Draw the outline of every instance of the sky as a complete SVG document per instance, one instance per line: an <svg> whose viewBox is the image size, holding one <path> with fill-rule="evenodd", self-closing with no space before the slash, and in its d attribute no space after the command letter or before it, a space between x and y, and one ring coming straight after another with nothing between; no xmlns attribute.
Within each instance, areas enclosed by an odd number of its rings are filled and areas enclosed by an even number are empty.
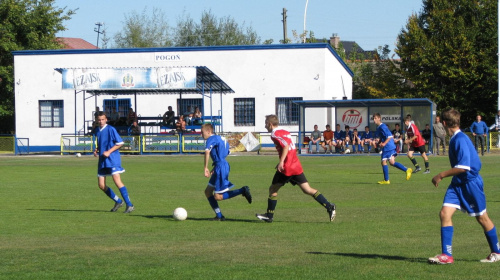
<svg viewBox="0 0 500 280"><path fill-rule="evenodd" d="M68 30L57 33L57 37L70 37L81 38L95 45L97 41L97 34L94 30L97 22L103 22L107 32L107 37L113 38L115 34L121 31L125 20L125 16L134 11L140 14L145 9L150 16L153 8L160 8L165 14L170 26L175 27L178 19L184 15L188 15L198 23L202 13L210 10L218 18L229 16L241 25L252 28L260 37L262 42L271 38L276 45L283 37L283 29L282 16L283 8L287 9L287 36L292 39L292 29L303 33L305 16L306 30L314 32L316 38L330 38L335 32L343 41L356 41L360 47L366 50L374 50L379 46L388 45L390 49L394 49L397 36L405 26L410 15L419 12L422 6L422 0L288 0L253 0L249 1L229 0L145 0L141 1L133 0L87 0L83 1L71 0L55 0L55 7L77 10L70 20L63 23Z"/></svg>

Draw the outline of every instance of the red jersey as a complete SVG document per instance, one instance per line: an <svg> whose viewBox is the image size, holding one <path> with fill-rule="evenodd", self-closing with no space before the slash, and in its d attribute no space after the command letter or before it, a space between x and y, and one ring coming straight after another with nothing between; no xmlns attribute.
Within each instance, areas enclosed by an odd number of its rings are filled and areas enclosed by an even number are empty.
<svg viewBox="0 0 500 280"><path fill-rule="evenodd" d="M285 130L281 129L274 129L271 134L271 138L278 152L280 159L283 152L283 149L286 145L288 149L288 153L284 161L284 167L283 165L284 170L283 174L287 176L299 175L303 173L303 170L300 162L298 158L296 148L291 136L289 132Z"/></svg>
<svg viewBox="0 0 500 280"><path fill-rule="evenodd" d="M411 122L409 126L407 129L406 133L409 139L415 136L417 137L412 141L411 146L414 147L419 147L425 145L425 141L422 136L416 125L412 123Z"/></svg>

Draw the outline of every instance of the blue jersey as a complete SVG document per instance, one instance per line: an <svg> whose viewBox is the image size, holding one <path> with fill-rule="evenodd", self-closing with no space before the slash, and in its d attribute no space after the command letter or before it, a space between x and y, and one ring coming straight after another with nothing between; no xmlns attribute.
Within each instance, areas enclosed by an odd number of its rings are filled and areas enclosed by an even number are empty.
<svg viewBox="0 0 500 280"><path fill-rule="evenodd" d="M366 132L366 131L361 135L361 139L363 140L366 139L373 139L373 135L371 134L374 134L370 131Z"/></svg>
<svg viewBox="0 0 500 280"><path fill-rule="evenodd" d="M476 134L481 134L479 135L487 134L489 129L488 128L488 127L484 121L479 121L481 122L474 121L470 128L470 131Z"/></svg>
<svg viewBox="0 0 500 280"><path fill-rule="evenodd" d="M121 167L121 160L119 150L116 150L110 154L107 158L103 156L103 153L116 145L120 145L124 143L122 139L114 127L106 125L102 128L99 127L94 130L94 135L97 139L97 146L99 153L99 159L98 168L104 168Z"/></svg>
<svg viewBox="0 0 500 280"><path fill-rule="evenodd" d="M206 141L206 147L205 149L210 151L210 155L214 165L215 165L220 162L225 160L227 156L230 152L229 147L230 149L229 144L226 140L226 139L218 135L213 134Z"/></svg>
<svg viewBox="0 0 500 280"><path fill-rule="evenodd" d="M337 140L342 139L343 131L339 130L341 131L334 131L334 139Z"/></svg>
<svg viewBox="0 0 500 280"><path fill-rule="evenodd" d="M478 155L475 149L473 144L468 136L459 130L451 137L449 145L449 157L450 163L452 168L460 168L468 171L453 177L451 184L454 185L462 185L466 183L475 179L479 174L481 167L481 163Z"/></svg>
<svg viewBox="0 0 500 280"><path fill-rule="evenodd" d="M386 142L385 141L389 138L393 138L392 132L389 129L386 124L382 123L377 127L376 135L377 134L380 139L380 143ZM396 149L396 147L393 139L390 139L387 143L383 148L383 151L387 152Z"/></svg>

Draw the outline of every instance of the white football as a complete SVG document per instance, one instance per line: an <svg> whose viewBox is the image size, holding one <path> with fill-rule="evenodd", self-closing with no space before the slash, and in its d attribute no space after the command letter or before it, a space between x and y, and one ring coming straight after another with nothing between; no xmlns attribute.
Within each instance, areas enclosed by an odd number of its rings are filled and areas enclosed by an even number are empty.
<svg viewBox="0 0 500 280"><path fill-rule="evenodd" d="M81 154L80 153L76 153L76 157L81 157Z"/></svg>
<svg viewBox="0 0 500 280"><path fill-rule="evenodd" d="M174 219L179 220L177 221L182 221L187 219L187 212L184 208L180 207L179 207L175 209L173 215Z"/></svg>
<svg viewBox="0 0 500 280"><path fill-rule="evenodd" d="M349 154L351 152L350 149L346 149L345 152L347 154Z"/></svg>

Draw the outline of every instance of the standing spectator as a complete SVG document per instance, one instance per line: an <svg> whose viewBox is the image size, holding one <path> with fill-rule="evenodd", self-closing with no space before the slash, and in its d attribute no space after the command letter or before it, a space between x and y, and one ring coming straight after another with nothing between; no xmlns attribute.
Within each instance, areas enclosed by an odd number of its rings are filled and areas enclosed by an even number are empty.
<svg viewBox="0 0 500 280"><path fill-rule="evenodd" d="M164 126L174 126L175 122L175 113L172 108L172 106L168 106L168 110L163 114L162 121Z"/></svg>
<svg viewBox="0 0 500 280"><path fill-rule="evenodd" d="M393 138L394 136L394 140L396 147L396 153L398 153L402 152L403 146L402 131L401 131L399 123L397 123L395 124L395 128L392 132Z"/></svg>
<svg viewBox="0 0 500 280"><path fill-rule="evenodd" d="M323 136L324 140L321 144L322 147L325 151L325 155L328 151L329 148L331 154L335 143L334 136L334 134L329 124L326 125L326 129L323 133Z"/></svg>
<svg viewBox="0 0 500 280"><path fill-rule="evenodd" d="M395 144L394 143L392 134L386 124L381 122L381 116L378 112L373 115L373 120L377 127L377 134L379 137L379 141L378 146L382 149L381 154L381 163L383 171L384 179L383 181L379 181L378 184L390 184L389 175L389 170L387 164L388 161L391 166L395 167L406 173L406 180L410 179L412 175L412 169L406 167L400 163L395 161L395 157L397 156Z"/></svg>
<svg viewBox="0 0 500 280"><path fill-rule="evenodd" d="M367 145L368 147L368 153L372 152L371 151L371 147L373 139L373 133L369 130L369 126L365 126L365 130L363 134L361 136L361 144L364 151L364 145Z"/></svg>
<svg viewBox="0 0 500 280"><path fill-rule="evenodd" d="M208 123L203 125L201 130L202 136L206 141L206 144L204 156L204 176L210 178L207 186L205 190L205 194L210 204L216 215L212 220L215 221L224 221L225 219L220 210L218 203L218 201L229 199L239 195L245 197L248 203L252 204L252 198L249 186L244 186L236 190L229 190L235 186L228 179L230 170L230 166L226 159L230 152L229 147L229 143L222 137L213 133L213 128L212 124ZM212 159L213 170L209 170L209 159Z"/></svg>
<svg viewBox="0 0 500 280"><path fill-rule="evenodd" d="M123 202L106 184L106 176L112 176L114 183L118 188L127 206L124 213L129 213L133 211L134 207L129 198L128 191L124 184L122 183L120 174L126 171L121 167L121 159L119 150L124 143L115 128L107 124L107 118L104 112L100 112L98 115L98 121L99 127L94 130L94 135L97 139L97 147L94 151L94 156L99 157L98 166L98 186L110 198L115 201L115 205L111 210L111 212L116 212L119 208L123 206Z"/></svg>
<svg viewBox="0 0 500 280"><path fill-rule="evenodd" d="M470 130L475 140L474 144L477 152L478 146L478 140L480 141L481 149L481 155L484 155L485 150L484 146L484 142L488 133L488 128L484 121L481 120L481 116L477 114L476 121L471 125Z"/></svg>
<svg viewBox="0 0 500 280"><path fill-rule="evenodd" d="M132 108L129 108L127 118L126 124L129 126L130 124L131 126L134 121L136 122L137 120L137 115Z"/></svg>
<svg viewBox="0 0 500 280"><path fill-rule="evenodd" d="M319 153L319 148L321 141L321 133L318 129L318 125L314 125L314 130L311 134L311 135L309 143L309 153L312 153L312 146L315 145L316 145L316 153Z"/></svg>
<svg viewBox="0 0 500 280"><path fill-rule="evenodd" d="M436 154L439 155L439 149L441 145L443 148L443 155L446 155L446 139L445 141L446 136L446 132L444 127L440 120L440 116L436 116L435 121L433 125L433 129L434 139L436 150Z"/></svg>
<svg viewBox="0 0 500 280"><path fill-rule="evenodd" d="M495 128L497 132L497 142L496 147L499 148L500 148L500 110L498 110L498 112L496 116L495 117Z"/></svg>
<svg viewBox="0 0 500 280"><path fill-rule="evenodd" d="M266 213L262 214L256 214L257 218L268 223L273 222L274 214L277 204L277 198L278 192L285 184L289 182L293 185L298 185L303 193L311 196L328 211L329 221L333 221L336 215L336 207L334 203L330 203L320 192L310 186L303 172L303 169L297 155L296 149L291 136L288 131L279 128L279 118L275 115L267 115L265 123L266 130L271 133L271 138L279 155L279 162L276 167L276 171L269 189L268 205Z"/></svg>
<svg viewBox="0 0 500 280"><path fill-rule="evenodd" d="M500 247L496 227L489 217L486 208L486 200L484 190L484 184L479 172L481 168L481 162L468 136L461 132L460 127L460 113L452 108L442 113L443 123L448 133L451 137L449 147L449 160L452 168L442 172L433 177L432 182L435 187L438 187L443 178L453 176L450 184L445 194L440 214L441 228L441 239L442 253L428 259L429 263L442 264L450 264L454 262L452 254L452 240L454 232L454 228L452 218L457 209L461 210L476 218L477 222L481 225L490 248L490 253L487 258L479 261L486 263L496 262L500 261Z"/></svg>
<svg viewBox="0 0 500 280"><path fill-rule="evenodd" d="M428 145L428 147L427 151L432 151L431 142L431 132L429 124L427 124L426 123L425 128L421 133L426 145Z"/></svg>
<svg viewBox="0 0 500 280"><path fill-rule="evenodd" d="M409 145L409 148L407 156L411 160L415 167L414 173L418 173L421 169L419 165L413 156L414 151L418 151L421 155L424 160L426 170L425 170L424 174L430 174L429 163L428 158L425 151L425 141L420 133L419 129L415 124L411 122L411 117L406 116L405 121L405 126L407 126L406 133L407 137L404 142Z"/></svg>

